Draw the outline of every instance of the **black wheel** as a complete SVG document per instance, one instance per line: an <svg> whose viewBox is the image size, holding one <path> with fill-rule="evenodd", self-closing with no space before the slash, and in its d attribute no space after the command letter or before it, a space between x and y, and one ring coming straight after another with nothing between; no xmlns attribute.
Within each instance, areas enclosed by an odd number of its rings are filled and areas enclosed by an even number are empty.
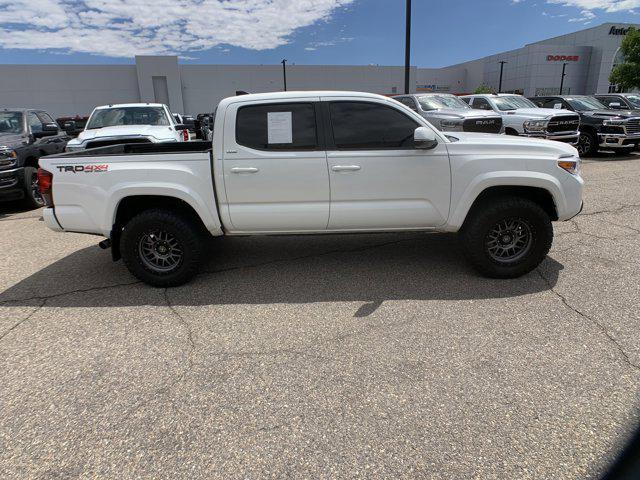
<svg viewBox="0 0 640 480"><path fill-rule="evenodd" d="M187 217L183 214L168 210L149 210L136 215L125 225L121 235L120 244L122 257L127 267L133 275L147 284L158 287L167 287L176 286L186 283L197 273L202 255L204 240L204 236L200 229Z"/></svg>
<svg viewBox="0 0 640 480"><path fill-rule="evenodd" d="M588 156L592 156L596 154L598 148L597 141L596 137L592 133L588 132L581 132L580 135L578 144L576 147L581 157Z"/></svg>
<svg viewBox="0 0 640 480"><path fill-rule="evenodd" d="M24 168L24 187L25 197L24 202L26 206L33 209L43 207L45 204L44 200L39 190L37 173L37 169L33 167L28 166Z"/></svg>
<svg viewBox="0 0 640 480"><path fill-rule="evenodd" d="M472 265L483 275L494 278L515 278L530 272L538 266L548 253L553 239L553 228L548 214L537 204L527 199L516 197L499 197L484 202L473 209L460 232L463 247L465 255Z"/></svg>

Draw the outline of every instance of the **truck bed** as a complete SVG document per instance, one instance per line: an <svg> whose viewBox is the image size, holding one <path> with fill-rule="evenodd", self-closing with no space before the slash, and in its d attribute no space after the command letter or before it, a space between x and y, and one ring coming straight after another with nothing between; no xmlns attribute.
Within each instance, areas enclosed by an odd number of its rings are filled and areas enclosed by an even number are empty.
<svg viewBox="0 0 640 480"><path fill-rule="evenodd" d="M100 156L143 155L148 154L171 153L198 153L207 152L212 150L212 143L209 141L189 141L191 142L151 143L125 143L71 152L49 156L48 158L59 158Z"/></svg>

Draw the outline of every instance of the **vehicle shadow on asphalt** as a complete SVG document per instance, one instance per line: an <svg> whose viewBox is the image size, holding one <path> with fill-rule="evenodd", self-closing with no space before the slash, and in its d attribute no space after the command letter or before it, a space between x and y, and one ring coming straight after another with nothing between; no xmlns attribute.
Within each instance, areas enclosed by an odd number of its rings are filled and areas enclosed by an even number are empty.
<svg viewBox="0 0 640 480"><path fill-rule="evenodd" d="M533 272L518 279L502 280L484 278L471 269L462 256L455 234L405 234L250 237L224 238L211 241L208 250L209 254L201 274L188 284L169 290L172 305L206 305L300 303L356 301L365 303L356 316L367 316L386 300L429 300L438 299L461 300L515 297L548 290L556 284L562 265L549 256L540 267L541 273ZM48 266L0 293L0 302L33 305L34 299L49 297L46 304L64 307L88 307L154 305L166 306L167 299L162 289L153 288L137 282L128 272L122 262L112 263L109 252L100 250L97 246L82 249Z"/></svg>

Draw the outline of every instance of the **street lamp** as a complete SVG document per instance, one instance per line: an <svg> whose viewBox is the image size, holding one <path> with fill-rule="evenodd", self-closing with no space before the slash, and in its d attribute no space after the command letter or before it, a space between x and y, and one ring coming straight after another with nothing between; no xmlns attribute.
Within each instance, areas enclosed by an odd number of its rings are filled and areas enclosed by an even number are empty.
<svg viewBox="0 0 640 480"><path fill-rule="evenodd" d="M405 48L405 58L404 81L404 86L405 94L410 94L409 88L410 64L411 21L411 0L406 0L406 9Z"/></svg>
<svg viewBox="0 0 640 480"><path fill-rule="evenodd" d="M284 58L281 62L283 66L283 77L284 91L287 91L286 71L286 64L287 60L285 59Z"/></svg>
<svg viewBox="0 0 640 480"><path fill-rule="evenodd" d="M563 93L564 78L566 74L565 72L567 64L569 63L563 63L562 73L561 77L560 90L560 95L564 94Z"/></svg>
<svg viewBox="0 0 640 480"><path fill-rule="evenodd" d="M500 61L497 63L500 63L500 71L499 84L498 93L502 93L502 86L503 74L504 64L509 63L506 61Z"/></svg>

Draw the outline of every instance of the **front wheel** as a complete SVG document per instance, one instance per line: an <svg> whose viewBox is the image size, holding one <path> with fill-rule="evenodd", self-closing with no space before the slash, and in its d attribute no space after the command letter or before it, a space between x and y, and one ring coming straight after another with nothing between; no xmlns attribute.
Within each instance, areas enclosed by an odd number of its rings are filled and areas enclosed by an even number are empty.
<svg viewBox="0 0 640 480"><path fill-rule="evenodd" d="M549 251L553 238L553 228L548 214L537 204L527 199L515 197L502 197L485 201L471 212L460 233L465 255L472 265L483 275L494 278L515 278L530 272L540 264Z"/></svg>
<svg viewBox="0 0 640 480"><path fill-rule="evenodd" d="M28 166L24 168L24 189L25 195L24 200L27 207L33 209L39 208L44 206L45 202L40 192L38 182L37 169L33 167Z"/></svg>
<svg viewBox="0 0 640 480"><path fill-rule="evenodd" d="M576 147L581 157L592 156L596 154L597 150L597 141L596 136L591 133L587 132L581 132L579 138L578 144Z"/></svg>
<svg viewBox="0 0 640 480"><path fill-rule="evenodd" d="M158 287L169 287L176 286L186 283L197 273L201 261L204 242L204 237L200 229L184 215L170 210L149 210L136 215L125 225L121 235L120 246L122 257L127 267L133 275L145 283Z"/></svg>

